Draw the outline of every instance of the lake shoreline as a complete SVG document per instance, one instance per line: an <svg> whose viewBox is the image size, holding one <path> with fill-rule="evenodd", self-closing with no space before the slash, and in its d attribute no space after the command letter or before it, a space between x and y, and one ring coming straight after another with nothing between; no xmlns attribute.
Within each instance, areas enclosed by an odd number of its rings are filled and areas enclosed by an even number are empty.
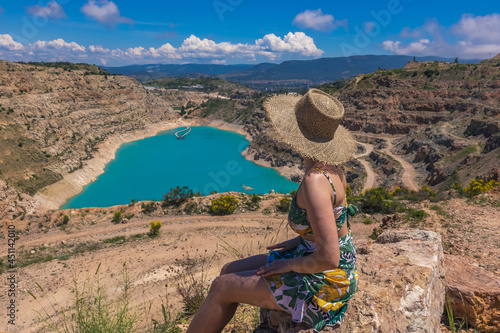
<svg viewBox="0 0 500 333"><path fill-rule="evenodd" d="M92 159L84 161L82 168L63 175L63 179L42 189L34 195L37 205L37 211L55 210L59 210L61 206L65 204L67 200L81 192L85 186L96 180L98 176L102 174L107 164L116 157L116 153L120 146L126 143L140 140L149 137L155 136L164 131L187 126L208 126L237 133L245 136L248 141L251 141L251 136L243 129L243 125L230 124L221 120L209 120L201 118L187 119L179 118L179 119L150 124L144 129L123 134L112 135L98 145L98 149L95 155ZM290 179L290 175L301 171L286 167L279 168L271 167L270 163L262 160L254 160L253 155L246 149L241 153L246 159L262 166L275 169L285 178Z"/></svg>

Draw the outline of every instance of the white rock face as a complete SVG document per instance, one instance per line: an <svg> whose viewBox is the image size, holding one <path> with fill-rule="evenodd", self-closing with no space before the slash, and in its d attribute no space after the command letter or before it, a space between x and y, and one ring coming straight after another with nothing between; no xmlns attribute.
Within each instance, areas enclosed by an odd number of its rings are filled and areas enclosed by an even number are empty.
<svg viewBox="0 0 500 333"><path fill-rule="evenodd" d="M358 252L357 265L359 276L359 288L355 295L349 302L347 313L340 328L328 328L324 331L343 333L370 332L424 332L433 333L440 332L440 322L445 300L443 256L440 236L432 231L412 230L388 230L379 236L376 242L368 241L359 241L355 243ZM299 333L312 333L313 329L306 325L294 323L289 315L279 311L261 310L261 324L260 332Z"/></svg>

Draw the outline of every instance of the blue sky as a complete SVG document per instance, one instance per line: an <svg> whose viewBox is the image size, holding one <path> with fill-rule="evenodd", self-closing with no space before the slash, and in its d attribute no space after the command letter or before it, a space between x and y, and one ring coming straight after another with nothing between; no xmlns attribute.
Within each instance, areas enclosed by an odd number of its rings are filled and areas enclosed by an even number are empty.
<svg viewBox="0 0 500 333"><path fill-rule="evenodd" d="M33 1L0 1L0 59L32 61L62 61L83 62L114 66L150 63L205 63L224 64L276 62L293 59L309 59L366 54L436 55L445 57L474 58L487 58L500 52L500 3L496 1L429 1L425 0L349 1L308 1L214 0L168 1L52 0Z"/></svg>

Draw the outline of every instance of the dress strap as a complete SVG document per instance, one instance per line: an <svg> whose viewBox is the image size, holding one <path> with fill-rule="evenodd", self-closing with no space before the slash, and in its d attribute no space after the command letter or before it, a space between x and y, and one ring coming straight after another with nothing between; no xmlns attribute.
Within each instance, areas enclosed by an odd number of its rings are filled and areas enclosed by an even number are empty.
<svg viewBox="0 0 500 333"><path fill-rule="evenodd" d="M336 203L336 191L332 181L331 180L328 174L324 171L318 168L312 168L320 171L326 176L326 177L330 183L332 187L334 194L334 203Z"/></svg>

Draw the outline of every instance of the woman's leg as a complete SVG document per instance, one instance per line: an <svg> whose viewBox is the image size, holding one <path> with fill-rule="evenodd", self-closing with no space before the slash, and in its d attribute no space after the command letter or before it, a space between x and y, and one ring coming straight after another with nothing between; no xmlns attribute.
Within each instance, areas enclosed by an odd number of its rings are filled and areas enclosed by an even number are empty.
<svg viewBox="0 0 500 333"><path fill-rule="evenodd" d="M244 303L264 308L282 310L277 303L267 283L264 278L256 274L254 269L251 270L233 273L229 273L216 277L211 286L208 294L205 300L198 310L189 327L186 333L195 333L199 332L214 333L221 332L233 316L234 312L232 312L235 304Z"/></svg>
<svg viewBox="0 0 500 333"><path fill-rule="evenodd" d="M260 267L264 266L267 262L267 254L261 254L230 262L225 264L221 270L220 275L239 272L243 271L256 270ZM227 307L225 313L225 317L224 321L229 322L234 315L240 303L233 303Z"/></svg>
<svg viewBox="0 0 500 333"><path fill-rule="evenodd" d="M256 255L242 259L231 262L225 264L221 270L220 275L224 275L225 274L251 270L256 270L261 267L267 264L267 254L260 254Z"/></svg>

